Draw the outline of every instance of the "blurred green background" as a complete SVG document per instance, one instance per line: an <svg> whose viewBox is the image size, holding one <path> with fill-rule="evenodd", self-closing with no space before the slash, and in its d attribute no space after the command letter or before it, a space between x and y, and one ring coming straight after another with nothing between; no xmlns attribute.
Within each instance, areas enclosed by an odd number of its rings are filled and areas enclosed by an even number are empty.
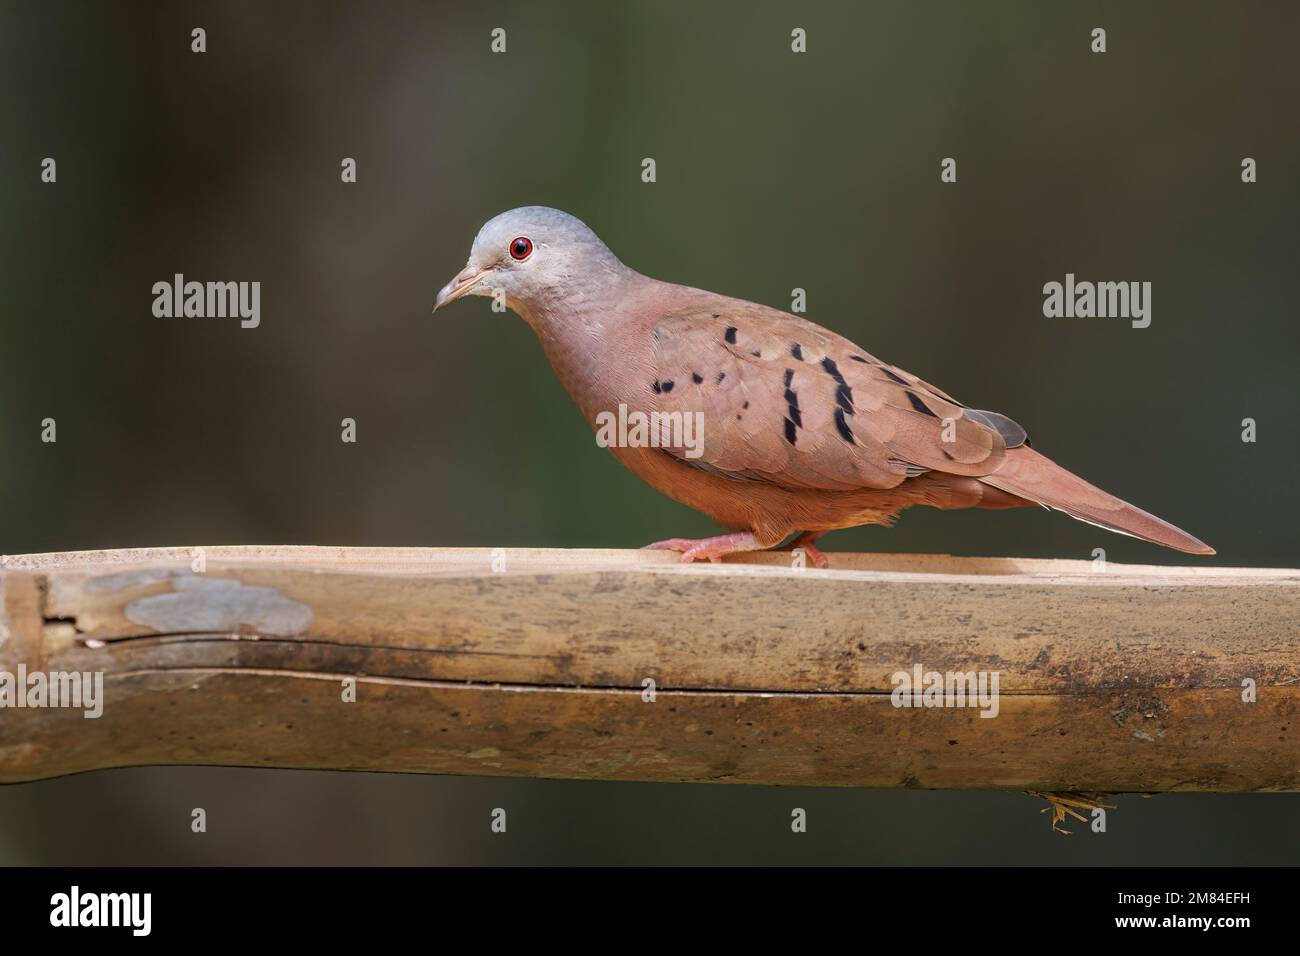
<svg viewBox="0 0 1300 956"><path fill-rule="evenodd" d="M1013 415L1048 456L1215 545L1218 565L1298 566L1296 506L1300 124L1299 6L1261 3L610 3L2 2L0 15L0 552L236 543L629 547L667 536L712 534L711 522L645 487L596 444L523 323L476 298L431 316L435 291L461 268L480 223L513 205L548 203L583 217L629 265L652 275L788 309L792 287L807 289L809 316L972 404ZM184 768L115 771L0 789L0 863L265 862L940 862L1300 862L1297 797L1276 795L1123 797L1108 834L1055 838L1029 798L1018 795L691 787ZM1183 557L1038 510L949 512L914 509L892 530L858 529L829 536L826 548L1085 558L1098 546L1114 561L1178 563ZM192 279L262 281L262 322L153 318L151 285L179 271ZM1070 272L1082 279L1153 282L1153 323L1042 317L1042 286ZM490 806L513 807L510 836L491 838L485 823ZM810 809L810 833L789 834L789 807ZM209 834L189 833L192 806L209 809ZM958 183L939 183L942 158L958 159ZM357 419L358 444L338 440L342 417ZM1258 160L1259 183L1240 182L1244 156ZM340 183L342 158L356 158L359 182ZM190 52L191 28L206 28L208 53ZM39 441L44 417L58 420L58 444ZM58 160L57 184L39 182L45 156ZM1089 52L1095 26L1107 29L1108 53ZM489 52L492 28L507 30L507 53ZM790 52L792 28L807 30L808 53ZM656 159L658 182L641 183L642 158ZM1258 442L1240 440L1245 417L1257 419Z"/></svg>

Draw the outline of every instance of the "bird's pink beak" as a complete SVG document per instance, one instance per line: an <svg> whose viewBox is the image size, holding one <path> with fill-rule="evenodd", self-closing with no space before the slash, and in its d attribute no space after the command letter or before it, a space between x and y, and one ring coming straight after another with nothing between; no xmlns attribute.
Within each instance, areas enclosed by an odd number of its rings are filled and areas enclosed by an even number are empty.
<svg viewBox="0 0 1300 956"><path fill-rule="evenodd" d="M434 313L443 306L459 298L465 294L488 273L485 269L481 271L467 265L463 270L440 290L435 300Z"/></svg>

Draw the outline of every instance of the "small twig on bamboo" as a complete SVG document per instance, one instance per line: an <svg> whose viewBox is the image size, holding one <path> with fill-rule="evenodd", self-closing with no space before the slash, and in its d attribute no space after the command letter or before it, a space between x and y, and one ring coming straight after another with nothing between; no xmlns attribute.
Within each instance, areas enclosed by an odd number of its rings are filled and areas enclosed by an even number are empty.
<svg viewBox="0 0 1300 956"><path fill-rule="evenodd" d="M1056 832L1070 836L1072 832L1062 825L1065 821L1067 814L1080 822L1087 824L1089 820L1078 810L1115 809L1115 805L1104 804L1107 794L1095 792L1055 792L1025 791L1031 796L1040 798L1048 802L1049 806L1042 808L1040 812L1052 811L1052 829Z"/></svg>

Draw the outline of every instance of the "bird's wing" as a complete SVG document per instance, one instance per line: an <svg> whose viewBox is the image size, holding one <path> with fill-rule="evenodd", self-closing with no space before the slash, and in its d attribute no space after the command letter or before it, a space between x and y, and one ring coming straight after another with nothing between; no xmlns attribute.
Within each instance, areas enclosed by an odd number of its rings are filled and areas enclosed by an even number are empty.
<svg viewBox="0 0 1300 956"><path fill-rule="evenodd" d="M652 326L654 379L646 384L648 406L663 413L701 414L703 452L692 458L682 447L668 450L691 465L738 477L765 480L791 487L827 489L889 488L927 470L980 477L997 469L1008 449L1023 442L1024 434L1015 423L996 414L968 410L936 388L902 370L886 364L847 340L804 319L751 303L718 297L663 316Z"/></svg>

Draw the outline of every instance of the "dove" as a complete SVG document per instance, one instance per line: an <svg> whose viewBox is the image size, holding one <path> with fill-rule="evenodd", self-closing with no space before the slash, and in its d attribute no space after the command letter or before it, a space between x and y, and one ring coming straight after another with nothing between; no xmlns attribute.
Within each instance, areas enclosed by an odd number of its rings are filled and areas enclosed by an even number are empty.
<svg viewBox="0 0 1300 956"><path fill-rule="evenodd" d="M1187 553L1209 555L1215 550L1171 524L1088 483L1035 450L1025 429L1005 414L966 406L940 389L801 316L720 294L650 278L625 265L582 221L555 208L531 206L508 210L485 223L473 241L467 264L436 296L434 312L465 295L495 296L530 324L558 378L594 430L611 415L639 415L658 426L634 431L609 449L625 467L661 493L716 520L728 533L702 539L669 538L646 547L678 552L685 563L785 545L802 551L818 568L829 564L815 542L830 531L864 525L889 525L901 510L917 504L943 509L1045 506L1102 528ZM700 425L697 443L680 441L675 426L688 416Z"/></svg>

